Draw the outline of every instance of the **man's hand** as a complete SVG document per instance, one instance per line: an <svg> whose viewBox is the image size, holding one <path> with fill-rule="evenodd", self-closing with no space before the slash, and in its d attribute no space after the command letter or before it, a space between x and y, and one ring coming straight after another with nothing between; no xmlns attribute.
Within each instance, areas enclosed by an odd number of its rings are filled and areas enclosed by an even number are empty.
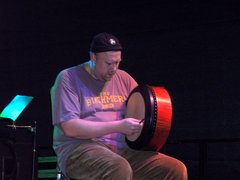
<svg viewBox="0 0 240 180"><path fill-rule="evenodd" d="M142 129L142 123L140 123L140 120L132 118L127 118L123 119L119 122L121 122L120 125L120 132L128 136L135 134L140 134Z"/></svg>

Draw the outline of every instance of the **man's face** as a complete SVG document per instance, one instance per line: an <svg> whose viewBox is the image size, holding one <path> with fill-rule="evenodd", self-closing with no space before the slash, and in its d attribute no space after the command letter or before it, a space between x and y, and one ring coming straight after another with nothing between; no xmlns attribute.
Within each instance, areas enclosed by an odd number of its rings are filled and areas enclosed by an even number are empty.
<svg viewBox="0 0 240 180"><path fill-rule="evenodd" d="M93 53L91 56L91 58L94 64L95 64L94 75L98 80L105 81L109 81L113 76L118 68L121 61L121 51L107 51L109 52Z"/></svg>

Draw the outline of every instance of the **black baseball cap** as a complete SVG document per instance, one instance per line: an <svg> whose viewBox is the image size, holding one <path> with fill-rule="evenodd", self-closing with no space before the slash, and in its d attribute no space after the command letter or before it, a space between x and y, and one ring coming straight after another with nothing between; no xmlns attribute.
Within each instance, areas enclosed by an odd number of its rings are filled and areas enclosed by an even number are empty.
<svg viewBox="0 0 240 180"><path fill-rule="evenodd" d="M114 35L104 32L102 33L98 33L100 34L95 35L91 43L90 50L91 51L95 53L101 52L112 51L117 51L122 50L122 47L118 39Z"/></svg>

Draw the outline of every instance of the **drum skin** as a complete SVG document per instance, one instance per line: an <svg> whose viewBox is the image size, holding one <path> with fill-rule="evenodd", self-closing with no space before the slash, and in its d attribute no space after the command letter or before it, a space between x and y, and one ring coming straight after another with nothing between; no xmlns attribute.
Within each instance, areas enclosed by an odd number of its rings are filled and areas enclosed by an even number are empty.
<svg viewBox="0 0 240 180"><path fill-rule="evenodd" d="M133 89L128 98L126 104L127 105L125 117L128 118L135 118L140 120L144 119L143 124L142 130L140 134L135 134L131 136L126 136L126 142L130 148L138 150L144 150L159 151L165 144L171 128L172 116L172 106L170 97L166 89L162 87L151 86L147 85L140 85Z"/></svg>

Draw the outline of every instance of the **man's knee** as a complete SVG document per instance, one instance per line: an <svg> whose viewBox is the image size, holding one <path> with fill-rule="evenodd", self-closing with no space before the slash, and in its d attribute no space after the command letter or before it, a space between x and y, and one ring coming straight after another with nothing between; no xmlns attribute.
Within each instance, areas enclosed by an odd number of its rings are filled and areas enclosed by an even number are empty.
<svg viewBox="0 0 240 180"><path fill-rule="evenodd" d="M176 160L178 161L175 162L174 169L175 178L181 180L187 180L188 178L187 169L185 165L185 164L180 161Z"/></svg>
<svg viewBox="0 0 240 180"><path fill-rule="evenodd" d="M159 172L160 172L162 168L162 173L165 174L165 179L183 180L187 180L188 178L187 169L184 163L180 161L177 159L173 158L169 156L163 155L161 155L161 157L158 162L159 164Z"/></svg>

